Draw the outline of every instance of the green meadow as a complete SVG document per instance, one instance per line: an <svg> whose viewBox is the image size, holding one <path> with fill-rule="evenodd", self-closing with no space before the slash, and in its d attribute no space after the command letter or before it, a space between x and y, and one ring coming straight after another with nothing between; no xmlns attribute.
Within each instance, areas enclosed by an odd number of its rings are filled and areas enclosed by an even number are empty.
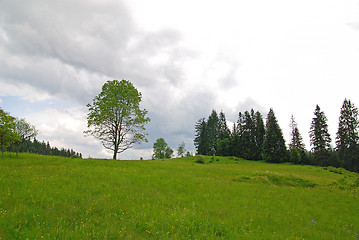
<svg viewBox="0 0 359 240"><path fill-rule="evenodd" d="M200 156L177 159L170 159L143 161L121 161L90 159L75 159L27 154L22 154L17 158L12 154L6 153L4 158L0 158L0 239L359 239L359 195L354 187L357 175L342 169L286 164L272 164L233 158Z"/></svg>

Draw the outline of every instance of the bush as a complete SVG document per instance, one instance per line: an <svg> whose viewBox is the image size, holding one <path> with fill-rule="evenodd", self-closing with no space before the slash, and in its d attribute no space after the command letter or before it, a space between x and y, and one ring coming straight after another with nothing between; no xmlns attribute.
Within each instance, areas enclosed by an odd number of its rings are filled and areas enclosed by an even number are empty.
<svg viewBox="0 0 359 240"><path fill-rule="evenodd" d="M200 164L204 164L205 162L204 161L204 157L202 156L196 156L196 161L195 162Z"/></svg>

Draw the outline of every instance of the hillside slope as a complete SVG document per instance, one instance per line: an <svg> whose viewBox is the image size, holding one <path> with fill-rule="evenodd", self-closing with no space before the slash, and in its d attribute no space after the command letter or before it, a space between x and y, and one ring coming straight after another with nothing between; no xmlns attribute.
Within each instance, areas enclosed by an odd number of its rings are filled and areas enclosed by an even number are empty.
<svg viewBox="0 0 359 240"><path fill-rule="evenodd" d="M7 156L0 160L0 239L170 239L337 239L359 239L359 200L353 190L353 184L356 179L356 174L339 169L283 164L271 164L231 158L198 156L189 158L146 161L108 161L92 159L74 159L26 154L21 154L19 158Z"/></svg>

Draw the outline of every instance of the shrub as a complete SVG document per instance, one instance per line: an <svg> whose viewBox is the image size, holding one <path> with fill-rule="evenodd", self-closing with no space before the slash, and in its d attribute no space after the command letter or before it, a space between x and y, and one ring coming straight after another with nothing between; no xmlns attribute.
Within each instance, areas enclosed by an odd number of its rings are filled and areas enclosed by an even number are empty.
<svg viewBox="0 0 359 240"><path fill-rule="evenodd" d="M196 156L196 161L195 162L200 164L204 164L205 162L204 161L204 157L202 156Z"/></svg>

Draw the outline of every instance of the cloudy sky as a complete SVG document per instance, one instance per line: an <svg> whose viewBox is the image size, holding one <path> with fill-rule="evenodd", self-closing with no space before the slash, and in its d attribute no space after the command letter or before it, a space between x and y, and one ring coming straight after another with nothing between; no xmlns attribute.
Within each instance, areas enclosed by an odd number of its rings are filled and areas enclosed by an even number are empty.
<svg viewBox="0 0 359 240"><path fill-rule="evenodd" d="M35 0L0 0L0 107L14 116L26 119L41 131L37 139L49 141L52 146L72 148L87 157L111 158L111 152L104 150L98 140L82 136L86 126L87 105L100 91L102 86L107 80L124 79L131 81L143 95L142 108L146 108L152 121L147 126L149 143L140 145L121 154L119 159L151 158L153 142L162 136L174 150L184 141L188 150L193 151L194 125L199 118L208 116L212 109L223 110L229 122L237 121L238 112L253 108L266 115L269 109L273 108L286 139L289 139L289 121L293 113L308 150L310 145L308 133L316 103L320 106L328 118L329 129L333 140L337 130L340 107L346 97L359 107L359 0L236 0L214 1L118 0L67 0L57 1Z"/></svg>

